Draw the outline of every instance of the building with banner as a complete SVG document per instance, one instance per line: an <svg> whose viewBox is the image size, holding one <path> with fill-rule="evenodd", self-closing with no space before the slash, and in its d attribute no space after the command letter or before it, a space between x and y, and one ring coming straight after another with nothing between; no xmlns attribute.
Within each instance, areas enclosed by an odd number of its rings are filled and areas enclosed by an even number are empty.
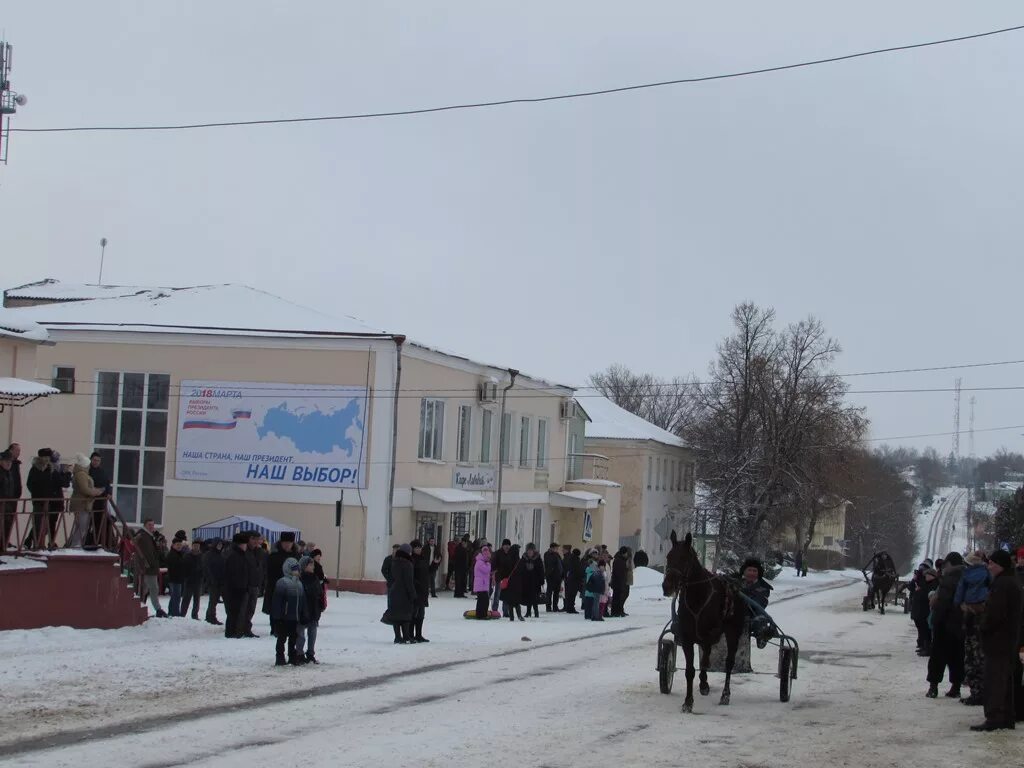
<svg viewBox="0 0 1024 768"><path fill-rule="evenodd" d="M26 377L60 391L35 407L31 419L14 414L8 430L30 451L46 444L68 455L96 450L111 473L118 506L131 524L152 517L168 530L191 529L217 519L254 514L296 528L323 550L326 572L349 588L379 590L381 563L393 543L434 535L440 543L464 535L548 546L550 539L582 546L585 513L597 514L597 535L618 529L618 503L567 483L570 426L578 417L570 388L426 347L352 319L327 315L257 290L238 285L162 288L70 285L50 280L4 291L6 313L45 328L53 345L37 348ZM340 500L340 548L334 508Z"/></svg>

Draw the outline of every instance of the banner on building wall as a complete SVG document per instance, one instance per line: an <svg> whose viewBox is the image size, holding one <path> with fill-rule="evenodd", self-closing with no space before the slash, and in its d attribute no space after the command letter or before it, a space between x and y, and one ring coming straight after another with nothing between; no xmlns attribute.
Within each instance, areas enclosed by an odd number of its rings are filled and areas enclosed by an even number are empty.
<svg viewBox="0 0 1024 768"><path fill-rule="evenodd" d="M239 382L182 381L177 436L175 478L185 480L346 488L365 488L363 449L367 392L363 388L316 385Z"/></svg>
<svg viewBox="0 0 1024 768"><path fill-rule="evenodd" d="M485 490L494 490L496 486L496 478L497 474L495 469L483 467L470 469L466 468L454 468L453 473L453 479L452 484L454 488L470 491Z"/></svg>

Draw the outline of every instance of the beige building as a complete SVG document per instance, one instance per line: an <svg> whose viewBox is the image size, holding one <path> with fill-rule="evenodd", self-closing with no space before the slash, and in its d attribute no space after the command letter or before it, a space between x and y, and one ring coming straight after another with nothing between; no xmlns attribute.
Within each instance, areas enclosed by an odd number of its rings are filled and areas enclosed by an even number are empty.
<svg viewBox="0 0 1024 768"><path fill-rule="evenodd" d="M16 440L13 428L13 414L15 409L58 392L50 386L35 379L37 347L50 343L45 328L23 318L17 313L0 308L0 444L0 450L5 449Z"/></svg>
<svg viewBox="0 0 1024 768"><path fill-rule="evenodd" d="M6 314L42 325L53 343L19 359L16 370L29 380L51 382L62 392L24 414L7 415L7 430L29 450L47 444L67 455L98 450L114 480L114 496L122 513L131 524L152 516L167 530L190 529L232 515L256 515L292 525L324 551L327 575L338 574L348 588L379 589L380 565L391 544L434 535L441 541L464 534L547 546L550 539L582 546L586 523L602 532L618 528L618 501L566 482L569 425L576 416L570 388L438 351L368 327L355 319L330 316L237 284L181 288L96 287L45 281L5 291ZM343 497L340 529L335 526L336 505Z"/></svg>
<svg viewBox="0 0 1024 768"><path fill-rule="evenodd" d="M599 486L610 482L620 486L621 501L618 543L646 551L652 565L662 565L671 546L669 535L673 529L680 533L691 529L694 506L695 469L693 453L680 438L623 409L604 397L583 397L578 399L589 418L586 429L583 479L576 482Z"/></svg>

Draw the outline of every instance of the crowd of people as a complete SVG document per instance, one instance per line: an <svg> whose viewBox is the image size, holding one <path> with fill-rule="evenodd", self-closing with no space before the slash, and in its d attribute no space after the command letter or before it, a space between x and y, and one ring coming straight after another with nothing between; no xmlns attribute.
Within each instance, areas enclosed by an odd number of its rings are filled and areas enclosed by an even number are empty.
<svg viewBox="0 0 1024 768"><path fill-rule="evenodd" d="M219 539L188 541L186 531L178 530L169 544L151 519L147 519L133 540L131 557L137 575L135 580L138 597L148 599L157 617L187 617L199 620L201 596L207 594L205 622L224 626L224 637L234 639L260 637L254 632L253 621L262 598L262 612L269 617L271 630L276 639L275 660L277 665L316 664L316 643L320 618L327 605L327 579L321 564L322 552L311 542L296 541L294 533L284 532L273 548L258 531L243 531L235 534L229 542ZM158 598L165 591L169 594L168 611L163 610ZM223 623L217 616L217 607L223 601L226 618Z"/></svg>
<svg viewBox="0 0 1024 768"><path fill-rule="evenodd" d="M448 569L443 588L459 599L476 599L475 609L467 614L478 620L505 618L511 621L540 618L540 605L544 605L545 613L581 614L576 602L580 600L584 618L595 621L626 616L625 606L633 580L634 560L632 549L622 546L614 555L603 545L584 552L571 546L552 543L542 555L533 542L521 549L506 538L496 550L486 539L471 540L468 534L447 543ZM381 571L387 585L387 609L382 618L383 623L392 625L396 644L429 642L422 632L430 597L437 598L437 579L443 558L435 539L431 538L424 542L415 539L407 544L395 545L382 564Z"/></svg>
<svg viewBox="0 0 1024 768"><path fill-rule="evenodd" d="M74 514L63 543L71 547L96 548L107 546L112 538L107 501L111 492L111 484L99 453L93 452L90 457L79 452L70 463L64 462L59 452L49 447L40 448L30 462L27 474L23 472L21 444L13 443L5 450L0 452L0 555L12 547L30 550L54 549L61 545L57 540L61 513L68 511ZM30 495L32 511L30 521L25 530L19 530L16 524L20 501L25 491ZM71 488L70 501L66 503L66 490ZM12 535L17 535L20 541L12 541Z"/></svg>
<svg viewBox="0 0 1024 768"><path fill-rule="evenodd" d="M1024 610L1022 604L1024 581L1024 546L1013 553L999 549L989 555L979 551L965 557L953 551L943 559L926 559L916 569L910 584L911 617L917 629L917 654L928 659L926 697L939 698L939 686L948 672L949 689L943 695L969 706L983 706L985 721L971 727L974 731L989 731L1015 728L1015 722L1024 721L1024 689L1022 685L1024 654Z"/></svg>

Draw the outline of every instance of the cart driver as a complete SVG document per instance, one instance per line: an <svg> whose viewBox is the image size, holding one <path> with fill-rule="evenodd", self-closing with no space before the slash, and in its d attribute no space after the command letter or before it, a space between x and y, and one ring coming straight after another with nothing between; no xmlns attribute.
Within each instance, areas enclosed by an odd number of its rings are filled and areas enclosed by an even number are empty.
<svg viewBox="0 0 1024 768"><path fill-rule="evenodd" d="M764 648L773 635L772 622L764 611L768 604L772 587L763 579L764 571L762 563L755 558L748 558L743 564L741 571L741 590L745 596L755 603L758 609L748 604L751 615L750 626L751 635L755 638L759 648Z"/></svg>

